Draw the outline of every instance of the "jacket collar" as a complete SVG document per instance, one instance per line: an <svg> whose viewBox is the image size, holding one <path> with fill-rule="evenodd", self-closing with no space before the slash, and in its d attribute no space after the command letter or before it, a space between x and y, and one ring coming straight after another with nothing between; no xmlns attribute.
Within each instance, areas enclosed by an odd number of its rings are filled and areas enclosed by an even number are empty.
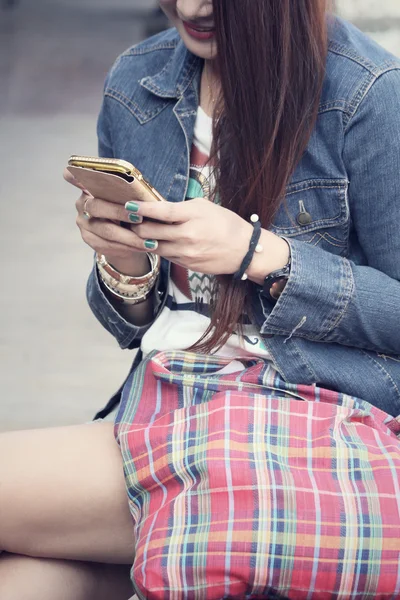
<svg viewBox="0 0 400 600"><path fill-rule="evenodd" d="M161 71L152 76L143 77L140 81L141 86L157 96L163 98L181 98L186 90L195 78L199 81L203 59L199 58L188 51L182 40L179 40L171 57Z"/></svg>

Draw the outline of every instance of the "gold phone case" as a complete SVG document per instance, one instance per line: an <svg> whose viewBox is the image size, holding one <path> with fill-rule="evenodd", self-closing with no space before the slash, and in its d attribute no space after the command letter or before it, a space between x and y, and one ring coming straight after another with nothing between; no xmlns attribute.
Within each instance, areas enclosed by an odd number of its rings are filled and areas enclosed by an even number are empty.
<svg viewBox="0 0 400 600"><path fill-rule="evenodd" d="M130 200L153 201L160 201L165 200L157 190L147 182L140 171L127 161L118 159L114 159L73 155L69 159L67 168L76 179L95 197L117 203L125 203Z"/></svg>

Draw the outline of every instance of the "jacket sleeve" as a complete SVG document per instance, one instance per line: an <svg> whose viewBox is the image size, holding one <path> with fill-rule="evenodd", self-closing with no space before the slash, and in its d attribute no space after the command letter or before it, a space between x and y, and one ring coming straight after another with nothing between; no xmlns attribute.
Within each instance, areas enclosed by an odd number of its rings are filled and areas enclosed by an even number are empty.
<svg viewBox="0 0 400 600"><path fill-rule="evenodd" d="M108 300L100 286L96 264L95 262L87 283L87 300L90 308L95 316L105 329L111 333L116 339L121 348L134 348L139 346L142 337L152 324L153 321L145 326L138 327L125 320ZM104 99L97 123L98 145L98 152L100 157L114 158L111 131L111 127L106 99ZM156 298L159 302L159 295L156 291ZM158 311L160 307L158 303L157 307Z"/></svg>
<svg viewBox="0 0 400 600"><path fill-rule="evenodd" d="M351 223L365 258L366 266L360 266L349 260L294 239L286 239L291 246L292 264L290 277L283 293L272 310L260 295L265 317L261 332L268 335L296 336L318 342L330 342L390 354L400 354L400 68L392 68L379 76L365 92L345 131L343 158L350 182L349 197Z"/></svg>

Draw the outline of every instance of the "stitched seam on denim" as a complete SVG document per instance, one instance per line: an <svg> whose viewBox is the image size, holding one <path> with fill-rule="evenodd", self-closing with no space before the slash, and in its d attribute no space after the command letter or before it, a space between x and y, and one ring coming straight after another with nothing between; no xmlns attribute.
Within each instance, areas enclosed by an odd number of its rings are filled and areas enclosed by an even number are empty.
<svg viewBox="0 0 400 600"><path fill-rule="evenodd" d="M294 340L288 341L293 343L290 351L296 354L301 357L303 364L302 366L306 368L311 376L313 381L316 382L318 378L317 378L316 374L307 361L304 355L300 349L297 345L293 345ZM290 335L291 332L283 330L279 330L278 328L270 327L270 331L275 329L277 335L281 336L285 336ZM313 339L303 335L298 335L295 337L300 337L304 339L308 339L312 340ZM262 338L270 334L263 334L260 331ZM276 369L281 372L278 368ZM269 339L267 337L266 341Z"/></svg>
<svg viewBox="0 0 400 600"><path fill-rule="evenodd" d="M301 356L302 360L312 377L315 383L317 380L317 376L313 369L310 366L306 360L301 350L298 346L294 345L292 349L294 352Z"/></svg>
<svg viewBox="0 0 400 600"><path fill-rule="evenodd" d="M131 99L126 96L121 92L118 91L111 88L107 88L105 92L105 96L107 96L117 101L118 101L131 111L134 116L137 116L133 111L134 107L139 112L141 112L139 106Z"/></svg>
<svg viewBox="0 0 400 600"><path fill-rule="evenodd" d="M170 96L181 97L192 82L196 71L198 67L199 61L194 58L189 59L189 64L185 64L184 69L179 75L182 82L176 85L176 89L165 91L160 88L150 81L147 81L141 84L157 96L164 97L172 97ZM170 60L157 75L150 77L145 77L144 79L150 80L156 77L162 77L165 70L169 69Z"/></svg>
<svg viewBox="0 0 400 600"><path fill-rule="evenodd" d="M307 191L311 189L337 189L339 190L343 188L343 185L331 185L327 186L321 185L312 185L304 188L300 188L297 190L290 191L285 195L288 196L297 193L301 193Z"/></svg>
<svg viewBox="0 0 400 600"><path fill-rule="evenodd" d="M119 337L123 336L119 342L120 345L125 345L128 340L132 341L143 329L142 327L136 327L134 331L125 332L127 325L123 324L113 323L110 322L108 312L110 309L114 312L121 318L122 318L117 312L115 308L111 306L111 309L108 306L108 310L104 310L100 307L97 307L93 310L107 323L112 335L118 339ZM129 339L132 337L132 340Z"/></svg>
<svg viewBox="0 0 400 600"><path fill-rule="evenodd" d="M350 60L363 67L367 70L373 75L378 76L385 70L391 67L396 67L397 62L396 64L395 60L386 60L379 65L371 62L364 57L350 50L345 46L331 40L327 51L333 54L341 56Z"/></svg>
<svg viewBox="0 0 400 600"><path fill-rule="evenodd" d="M307 243L311 245L316 246L323 240L330 244L330 245L339 248L343 248L345 245L345 241L341 242L340 240L336 240L333 236L325 235L320 234L317 230L312 237L311 239L306 242ZM318 240L314 243L313 244L313 240L318 236ZM332 239L327 239L330 238Z"/></svg>
<svg viewBox="0 0 400 600"><path fill-rule="evenodd" d="M142 86L149 91L155 95L156 95L162 98L176 98L176 94L175 90L170 90L166 91L162 90L157 86L156 87L153 83L145 81L147 82L141 84Z"/></svg>
<svg viewBox="0 0 400 600"><path fill-rule="evenodd" d="M185 112L179 112L179 116L184 117L190 117L198 114L196 110L191 110L193 111Z"/></svg>
<svg viewBox="0 0 400 600"><path fill-rule="evenodd" d="M144 47L139 44L126 50L121 56L121 58L144 55L154 51L170 49L175 50L180 40L175 40L177 41L167 42L161 43L154 46L146 46Z"/></svg>
<svg viewBox="0 0 400 600"><path fill-rule="evenodd" d="M317 235L328 241L333 244L335 243L339 246L343 246L344 242L338 238L332 235L329 231L325 232L322 235L320 232L316 231L313 236Z"/></svg>
<svg viewBox="0 0 400 600"><path fill-rule="evenodd" d="M348 120L344 122L344 134L346 134L347 130L359 107L363 99L366 95L368 91L376 80L376 78L370 76L366 79L365 79L358 89L351 101L352 108L352 112L348 116Z"/></svg>
<svg viewBox="0 0 400 600"><path fill-rule="evenodd" d="M290 237L299 236L297 235L313 234L317 230L326 227L332 228L336 225L339 226L344 225L346 221L338 215L337 217L330 219L321 220L313 222L312 227L302 226L294 227L283 227L275 225L271 226L271 231L279 233L279 235L287 235Z"/></svg>
<svg viewBox="0 0 400 600"><path fill-rule="evenodd" d="M113 323L110 323L109 316L106 310L104 310L100 307L91 305L91 308L96 317L101 321L99 322L104 322L107 324L109 332L117 339L119 344L122 345L124 344L128 336L129 335L124 333L124 329L117 324ZM132 332L129 332L130 336ZM136 332L134 332L134 333L136 337ZM119 339L122 335L122 339Z"/></svg>
<svg viewBox="0 0 400 600"><path fill-rule="evenodd" d="M296 226L296 230L298 229L306 233L308 231L313 231L314 228L326 223L337 222L339 217L341 213L338 213L338 214L332 217L321 219L317 221L312 221L312 225L311 223L309 224L313 226L311 227L307 227L307 225L302 225ZM294 227L289 228L285 227L275 226L276 229L294 229Z"/></svg>
<svg viewBox="0 0 400 600"><path fill-rule="evenodd" d="M182 74L182 82L177 88L182 96L187 89L192 83L197 70L199 67L199 62L193 59L187 68L187 73Z"/></svg>
<svg viewBox="0 0 400 600"><path fill-rule="evenodd" d="M328 108L330 107L339 108L343 105L347 105L348 104L348 100L344 98L342 99L337 98L333 100L328 100L319 104L319 107L322 109L326 107Z"/></svg>
<svg viewBox="0 0 400 600"><path fill-rule="evenodd" d="M400 391L395 381L390 374L384 367L383 365L382 365L372 357L365 350L361 350L362 353L379 368L379 369L387 378L392 384L400 400Z"/></svg>
<svg viewBox="0 0 400 600"><path fill-rule="evenodd" d="M133 331L128 334L121 340L120 345L122 347L127 348L132 341L141 333L143 332L144 334L144 330L141 329L143 328L137 328L137 331Z"/></svg>
<svg viewBox="0 0 400 600"><path fill-rule="evenodd" d="M141 122L152 120L154 118L164 110L167 105L167 101L157 107L154 111L149 111L145 112L141 111L138 105L132 100L128 98L121 93L109 88L106 92L105 95L120 103L123 106L138 120ZM134 109L138 109L136 113Z"/></svg>
<svg viewBox="0 0 400 600"><path fill-rule="evenodd" d="M279 374L284 381L286 381L286 377L284 375L283 371L278 363L273 350L272 351L270 345L268 342L269 340L260 331L260 334L263 339L264 343L266 346L269 354L269 358L272 363L273 367Z"/></svg>
<svg viewBox="0 0 400 600"><path fill-rule="evenodd" d="M163 103L161 108L160 106L152 111L142 111L137 103L136 103L130 98L124 95L123 93L113 89L109 88L106 92L107 94L117 100L121 97L121 100L126 101L126 103L137 109L138 113L142 114L142 115L150 118L158 114L164 108L166 103Z"/></svg>
<svg viewBox="0 0 400 600"><path fill-rule="evenodd" d="M322 331L318 334L317 332L303 333L301 329L296 335L298 337L310 340L311 341L324 341L324 339L338 324L343 317L346 311L354 291L354 280L353 275L349 261L345 258L341 258L341 262L344 268L341 280L344 280L344 285L337 302L320 326ZM292 331L280 329L272 325L268 325L269 331L273 331L281 335L289 335ZM346 276L350 273L350 277Z"/></svg>
<svg viewBox="0 0 400 600"><path fill-rule="evenodd" d="M324 114L324 113L337 110L346 114L350 114L350 103L346 100L335 100L330 102L321 103L318 110L318 115ZM342 102L344 104L338 104Z"/></svg>
<svg viewBox="0 0 400 600"><path fill-rule="evenodd" d="M290 186L298 186L298 189L294 189L290 191L286 192L286 197L290 195L307 191L310 189L336 189L340 190L347 186L349 182L347 180L343 180L343 184L338 182L335 186L334 184L326 185L323 184L323 180L313 180L313 184L309 185L305 187L300 187L303 183L305 184L307 182L299 182L288 185L289 190L291 189ZM321 182L321 185L314 185L320 182Z"/></svg>
<svg viewBox="0 0 400 600"><path fill-rule="evenodd" d="M396 67L389 68L382 72L374 78L366 80L363 85L361 85L357 93L354 97L352 103L354 107L354 110L347 123L345 123L344 132L346 134L351 124L352 119L354 118L362 103L373 86L382 76L393 71L400 71L400 66Z"/></svg>
<svg viewBox="0 0 400 600"><path fill-rule="evenodd" d="M333 217L322 219L312 222L311 226L288 227L284 227L272 224L272 228L274 231L285 232L289 235L295 235L301 233L310 233L317 228L327 224L343 224L346 222L344 217L342 216L343 210L343 197L341 197L341 209L339 213ZM319 185L315 185L291 191L286 194L286 197L296 194L305 192L311 189L320 189L324 190L329 189L337 189L341 194L346 193L347 185L327 186ZM345 203L348 209L348 205Z"/></svg>
<svg viewBox="0 0 400 600"><path fill-rule="evenodd" d="M334 106L332 107L330 107L319 110L318 115L323 115L329 112L336 112L334 111L340 112L346 115L350 116L351 113L347 110L342 107L338 107Z"/></svg>
<svg viewBox="0 0 400 600"><path fill-rule="evenodd" d="M347 217L347 229L345 237L345 256L348 256L349 250L350 227L351 223L351 218L350 205L348 193L348 186L343 190L344 194L344 198L343 199L346 207Z"/></svg>
<svg viewBox="0 0 400 600"><path fill-rule="evenodd" d="M343 273L341 279L344 280L344 285L339 299L338 306L332 309L332 316L328 316L324 322L323 327L328 330L317 339L323 340L330 332L337 327L344 316L354 293L355 287L353 272L350 263L347 258L342 258Z"/></svg>

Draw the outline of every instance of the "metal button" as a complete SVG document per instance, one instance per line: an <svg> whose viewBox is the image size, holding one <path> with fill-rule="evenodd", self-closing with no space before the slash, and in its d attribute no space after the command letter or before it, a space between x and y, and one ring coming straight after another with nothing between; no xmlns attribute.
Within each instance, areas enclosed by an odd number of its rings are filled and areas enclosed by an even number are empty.
<svg viewBox="0 0 400 600"><path fill-rule="evenodd" d="M312 221L312 216L307 211L303 211L299 213L296 218L298 224L302 226L304 226L310 224Z"/></svg>

